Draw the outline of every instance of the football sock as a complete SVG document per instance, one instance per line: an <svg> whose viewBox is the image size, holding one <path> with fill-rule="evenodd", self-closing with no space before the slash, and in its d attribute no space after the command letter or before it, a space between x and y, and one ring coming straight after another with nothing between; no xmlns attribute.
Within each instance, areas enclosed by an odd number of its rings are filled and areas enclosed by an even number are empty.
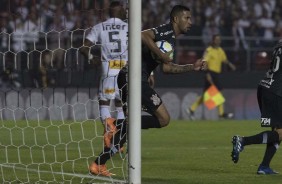
<svg viewBox="0 0 282 184"><path fill-rule="evenodd" d="M278 143L269 143L267 144L263 160L262 159L261 165L268 167L269 167L271 161L274 155L279 147L280 142Z"/></svg>
<svg viewBox="0 0 282 184"><path fill-rule="evenodd" d="M218 107L218 112L219 116L223 116L224 114L224 105L222 104L221 103Z"/></svg>
<svg viewBox="0 0 282 184"><path fill-rule="evenodd" d="M103 151L103 152L100 153L99 157L96 158L95 163L98 165L102 165L106 163L107 161L108 160L109 160L111 156L110 153L111 148L109 148L105 147Z"/></svg>
<svg viewBox="0 0 282 184"><path fill-rule="evenodd" d="M198 107L199 105L203 103L203 96L201 96L191 105L190 110L194 112L195 112L195 111Z"/></svg>
<svg viewBox="0 0 282 184"><path fill-rule="evenodd" d="M141 127L142 129L157 128L161 128L161 126L159 120L158 121L157 117L154 116L144 115L145 116L141 116Z"/></svg>
<svg viewBox="0 0 282 184"><path fill-rule="evenodd" d="M279 134L275 131L265 131L263 132L262 132L256 135L247 137L243 137L243 143L244 145L257 144L261 144L274 143L279 142Z"/></svg>
<svg viewBox="0 0 282 184"><path fill-rule="evenodd" d="M113 142L110 148L106 147L104 147L104 150L100 153L99 157L96 158L95 163L98 165L102 165L106 163L112 156L118 152L118 151L123 145L126 141L127 124L125 120L124 119L122 120L118 120L116 123L118 131L114 136L112 140Z"/></svg>

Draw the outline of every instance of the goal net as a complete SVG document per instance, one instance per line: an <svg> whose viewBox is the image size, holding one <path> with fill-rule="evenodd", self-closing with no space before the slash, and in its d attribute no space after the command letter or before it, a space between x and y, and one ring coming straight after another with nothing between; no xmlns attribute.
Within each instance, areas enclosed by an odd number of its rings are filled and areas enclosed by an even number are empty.
<svg viewBox="0 0 282 184"><path fill-rule="evenodd" d="M126 183L128 179L127 166L127 155L126 151L116 154L107 163L107 167L115 176L104 177L97 175L91 175L88 170L89 164L95 160L103 150L104 145L103 138L103 126L100 120L99 107L97 92L99 77L99 69L82 56L79 50L83 45L85 37L90 30L92 26L107 19L110 0L76 1L72 0L62 1L43 0L37 1L25 1L7 0L0 2L1 7L0 16L0 131L1 138L0 143L0 183ZM91 51L94 57L100 58L100 49L95 47ZM112 106L111 111L113 118L116 113Z"/></svg>

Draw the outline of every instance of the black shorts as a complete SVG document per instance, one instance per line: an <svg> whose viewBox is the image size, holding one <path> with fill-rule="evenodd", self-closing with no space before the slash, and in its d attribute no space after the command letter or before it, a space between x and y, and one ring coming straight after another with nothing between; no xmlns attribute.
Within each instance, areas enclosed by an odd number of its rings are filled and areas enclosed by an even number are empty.
<svg viewBox="0 0 282 184"><path fill-rule="evenodd" d="M221 82L220 84L220 79L219 79L221 74L215 72L209 71L208 72L211 76L212 80L214 84L217 88L217 89L221 91L222 89ZM211 85L210 83L207 79L207 76L205 79L205 85L203 91L204 89L204 93Z"/></svg>
<svg viewBox="0 0 282 184"><path fill-rule="evenodd" d="M127 83L128 85L127 77L128 79L128 73L126 68L121 69L118 75L117 82L121 98L122 102L123 110L126 115L127 113L127 108L128 92L128 88Z"/></svg>
<svg viewBox="0 0 282 184"><path fill-rule="evenodd" d="M142 108L149 113L153 115L154 113L163 102L162 101L160 97L155 91L155 90L150 87L148 82L142 81ZM128 85L127 78L127 70L121 70L119 73L117 80L118 86L120 90L121 100L122 98L123 108L124 112L127 112L127 103L126 103L128 99L128 88L127 83Z"/></svg>
<svg viewBox="0 0 282 184"><path fill-rule="evenodd" d="M276 95L270 91L260 86L259 86L257 90L257 98L259 106L261 113L261 126L263 127L282 128L282 97Z"/></svg>
<svg viewBox="0 0 282 184"><path fill-rule="evenodd" d="M147 82L142 81L142 105L146 110L148 113L153 114L163 102L162 101L160 97L155 91L154 89L150 87L148 82L146 81Z"/></svg>

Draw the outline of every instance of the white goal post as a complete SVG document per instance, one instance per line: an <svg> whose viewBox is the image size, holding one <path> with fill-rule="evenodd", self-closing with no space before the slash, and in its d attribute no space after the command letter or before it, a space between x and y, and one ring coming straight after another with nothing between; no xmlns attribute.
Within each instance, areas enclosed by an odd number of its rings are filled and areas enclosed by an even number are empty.
<svg viewBox="0 0 282 184"><path fill-rule="evenodd" d="M129 148L129 159L128 163L129 173L129 184L141 184L141 8L142 5L141 0L130 0L129 3L129 64L129 111L128 115L129 121L129 136L128 140Z"/></svg>
<svg viewBox="0 0 282 184"><path fill-rule="evenodd" d="M5 40L6 48L0 48L0 72L11 69L9 81L0 82L0 133L2 137L0 141L0 183L51 183L55 182L72 183L96 183L103 182L141 184L141 33L141 0L130 0L129 5L129 49L130 53L129 60L129 94L129 123L129 143L124 146L129 148L128 152L122 150L107 161L107 169L116 175L106 177L99 175L90 175L89 166L100 154L104 147L103 126L100 121L99 104L96 82L98 73L96 68L91 68L92 64L80 54L79 49L84 45L83 41L92 26L88 25L71 28L63 26L59 29L40 29L46 24L39 24L33 32L29 30L29 21L25 22L27 26L21 27L20 20L15 22L11 19L13 28L10 32L6 31L0 32L0 40ZM102 10L95 4L84 5L82 1L76 1L81 3L81 9L75 7L82 17L90 17L89 21L94 24L104 20L103 13L109 10L107 6ZM33 5L40 10L41 1L33 1ZM68 14L74 15L74 9L65 4L69 7ZM19 86L12 83L17 75ZM110 113L115 117L117 110L111 109ZM34 17L40 22L42 18L40 14ZM74 1L65 1L61 3L70 3ZM98 56L93 48L93 55ZM19 46L17 51L13 46ZM55 15L52 19L57 20Z"/></svg>

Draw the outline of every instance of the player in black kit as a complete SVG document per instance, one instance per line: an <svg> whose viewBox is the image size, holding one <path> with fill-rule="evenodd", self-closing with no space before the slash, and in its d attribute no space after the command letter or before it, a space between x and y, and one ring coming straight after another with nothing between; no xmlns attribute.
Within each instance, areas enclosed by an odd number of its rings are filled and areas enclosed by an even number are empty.
<svg viewBox="0 0 282 184"><path fill-rule="evenodd" d="M170 120L170 116L159 95L155 91L154 89L150 87L148 80L151 72L159 65L164 73L182 73L186 72L195 71L205 70L207 67L206 62L199 59L194 64L180 65L174 64L172 61L173 59L169 57L169 54L161 52L159 48L156 46L155 42L162 40L169 42L174 48L176 36L187 33L190 28L192 24L191 19L191 13L189 8L181 5L177 5L172 8L170 15L170 22L161 26L142 31L142 106L152 115L143 115L141 119L142 123L142 129L155 128L159 128L164 127L168 125ZM121 89L122 93L122 97L124 102L126 101L127 91L126 87L127 81L126 83L127 68L120 71L118 79L119 88ZM153 52L156 57L155 58L151 57Z"/></svg>
<svg viewBox="0 0 282 184"><path fill-rule="evenodd" d="M255 144L266 144L266 149L263 160L257 170L257 174L275 174L279 173L273 170L269 166L272 159L277 150L282 139L282 68L281 64L282 58L282 41L281 39L274 48L271 61L270 67L265 76L260 82L257 89L257 98L259 106L261 113L261 127L271 127L273 130L262 132L256 135L246 137L242 137L237 135L233 137L232 141L233 145L233 148L231 156L234 163L238 163L240 151L243 151L244 146Z"/></svg>

